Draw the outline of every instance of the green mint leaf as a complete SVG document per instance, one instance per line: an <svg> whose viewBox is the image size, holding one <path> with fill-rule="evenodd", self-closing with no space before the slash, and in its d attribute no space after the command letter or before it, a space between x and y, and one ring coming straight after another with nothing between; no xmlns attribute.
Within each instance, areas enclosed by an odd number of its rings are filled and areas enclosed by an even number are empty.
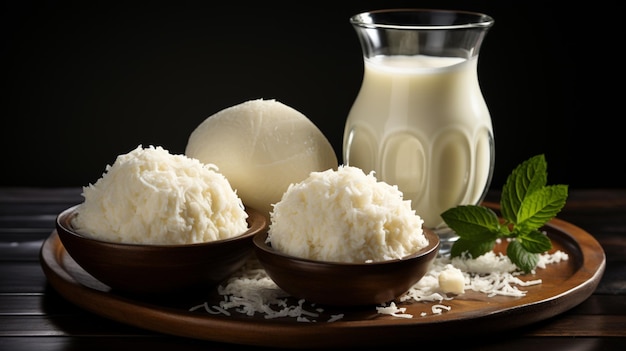
<svg viewBox="0 0 626 351"><path fill-rule="evenodd" d="M450 209L441 215L448 226L459 235L459 239L453 244L450 253L452 257L461 256L466 252L474 258L493 250L496 238L510 238L507 248L507 255L510 259L520 270L529 273L536 267L541 253L548 251L553 247L549 237L538 230L555 216L564 207L568 193L568 187L564 185L547 186L547 165L544 155L537 155L525 161L514 169L507 179L503 188L500 204L502 222L491 209L485 207L469 205L459 206Z"/></svg>
<svg viewBox="0 0 626 351"><path fill-rule="evenodd" d="M526 273L530 273L536 266L539 260L539 254L526 251L520 242L516 240L508 242L507 251L507 257L520 269Z"/></svg>
<svg viewBox="0 0 626 351"><path fill-rule="evenodd" d="M565 185L554 185L552 186L546 186L529 194L523 200L516 215L517 220L516 225L520 231L528 231L540 228L542 226L557 215L557 214L565 205L568 194L568 187Z"/></svg>
<svg viewBox="0 0 626 351"><path fill-rule="evenodd" d="M472 258L476 258L494 249L495 244L495 240L479 241L467 240L460 237L453 245L450 252L451 257L461 257L464 253L468 253Z"/></svg>
<svg viewBox="0 0 626 351"><path fill-rule="evenodd" d="M514 223L518 223L517 215L523 201L526 196L545 186L547 182L547 164L544 155L540 154L533 157L525 161L516 167L508 177L503 187L500 201L502 217L508 221Z"/></svg>
<svg viewBox="0 0 626 351"><path fill-rule="evenodd" d="M500 230L500 225L498 217L496 213L490 209L485 207L472 205L462 205L449 209L441 214L446 224L462 238L467 240L482 241L496 240Z"/></svg>
<svg viewBox="0 0 626 351"><path fill-rule="evenodd" d="M536 253L538 254L546 252L552 248L552 244L550 238L545 234L537 230L533 230L526 234L517 237L516 239L520 244L524 250L530 253Z"/></svg>

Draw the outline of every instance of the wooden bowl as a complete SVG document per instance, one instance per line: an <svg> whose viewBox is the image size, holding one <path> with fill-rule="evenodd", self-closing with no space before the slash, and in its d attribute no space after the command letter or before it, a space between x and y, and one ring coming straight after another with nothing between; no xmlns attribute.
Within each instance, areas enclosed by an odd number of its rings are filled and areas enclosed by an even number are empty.
<svg viewBox="0 0 626 351"><path fill-rule="evenodd" d="M351 306L383 304L393 300L406 292L425 275L433 261L437 256L440 243L438 236L432 231L424 229L424 233L429 241L429 245L416 253L400 259L371 263L346 263L318 261L291 256L274 250L266 241L268 235L267 231L259 233L254 237L255 252L258 259L270 278L284 291L297 298L303 298L308 301L322 304L338 306Z"/></svg>
<svg viewBox="0 0 626 351"><path fill-rule="evenodd" d="M88 273L114 290L128 293L160 295L177 293L195 289L202 289L217 285L241 267L254 252L252 240L255 234L266 232L268 225L266 217L254 209L246 209L249 229L240 235L232 238L203 243L184 245L148 245L108 242L86 237L74 231L71 222L72 217L76 215L77 205L65 210L58 215L56 221L56 228L61 241L69 255Z"/></svg>

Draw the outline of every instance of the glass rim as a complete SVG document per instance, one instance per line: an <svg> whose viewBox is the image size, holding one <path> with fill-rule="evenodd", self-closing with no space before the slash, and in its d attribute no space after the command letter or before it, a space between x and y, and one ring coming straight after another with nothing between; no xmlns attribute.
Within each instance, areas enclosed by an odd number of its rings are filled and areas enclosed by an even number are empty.
<svg viewBox="0 0 626 351"><path fill-rule="evenodd" d="M494 19L490 16L486 14L478 12L459 10L431 9L415 8L401 8L399 9L385 9L362 12L351 16L349 20L352 25L367 28L400 29L407 29L418 30L422 29L437 30L465 29L472 28L490 28L494 23ZM409 22L401 23L398 21L382 21L371 16L379 17L382 15L421 14L427 14L458 15L468 16L467 20L456 23L449 23L445 24Z"/></svg>

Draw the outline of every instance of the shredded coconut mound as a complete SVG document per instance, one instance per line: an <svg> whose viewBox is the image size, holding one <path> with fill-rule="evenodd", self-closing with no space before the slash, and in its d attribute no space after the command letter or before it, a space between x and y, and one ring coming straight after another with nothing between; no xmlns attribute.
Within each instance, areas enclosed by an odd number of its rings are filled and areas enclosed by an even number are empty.
<svg viewBox="0 0 626 351"><path fill-rule="evenodd" d="M104 175L95 183L83 188L84 201L78 208L78 213L72 223L80 233L99 239L112 242L154 244L192 244L224 239L240 235L247 230L246 213L242 202L225 177L217 171L217 167L211 164L204 164L197 160L183 155L173 155L161 147L143 148L139 146L127 154L119 155L111 166L107 166Z"/></svg>
<svg viewBox="0 0 626 351"><path fill-rule="evenodd" d="M412 210L410 200L404 200L402 192L396 187L377 180L373 173L366 174L359 168L340 165L336 171L331 169L321 172L311 172L308 178L296 184L291 184L278 203L274 204L268 236L268 240L276 250L298 257L324 261L361 263L382 261L401 258L416 252L429 244L423 233L421 217Z"/></svg>

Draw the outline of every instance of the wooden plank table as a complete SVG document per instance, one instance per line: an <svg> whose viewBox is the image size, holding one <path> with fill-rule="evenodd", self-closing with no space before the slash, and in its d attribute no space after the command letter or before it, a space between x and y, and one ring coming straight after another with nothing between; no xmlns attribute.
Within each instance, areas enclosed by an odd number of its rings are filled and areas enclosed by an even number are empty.
<svg viewBox="0 0 626 351"><path fill-rule="evenodd" d="M0 350L79 350L116 349L143 346L153 350L221 350L242 349L239 345L177 337L150 331L109 320L81 309L63 298L49 285L39 262L39 253L42 243L53 232L55 216L64 209L82 201L79 188L10 188L0 188ZM558 350L626 350L626 189L571 189L567 204L558 217L586 230L600 243L606 254L606 270L596 289L588 299L571 309L552 318L510 331L468 340L465 349L496 350L527 350L531 348ZM500 192L490 191L487 200L497 202ZM450 343L451 339L438 341L434 346ZM261 347L248 347L252 349L268 349Z"/></svg>

